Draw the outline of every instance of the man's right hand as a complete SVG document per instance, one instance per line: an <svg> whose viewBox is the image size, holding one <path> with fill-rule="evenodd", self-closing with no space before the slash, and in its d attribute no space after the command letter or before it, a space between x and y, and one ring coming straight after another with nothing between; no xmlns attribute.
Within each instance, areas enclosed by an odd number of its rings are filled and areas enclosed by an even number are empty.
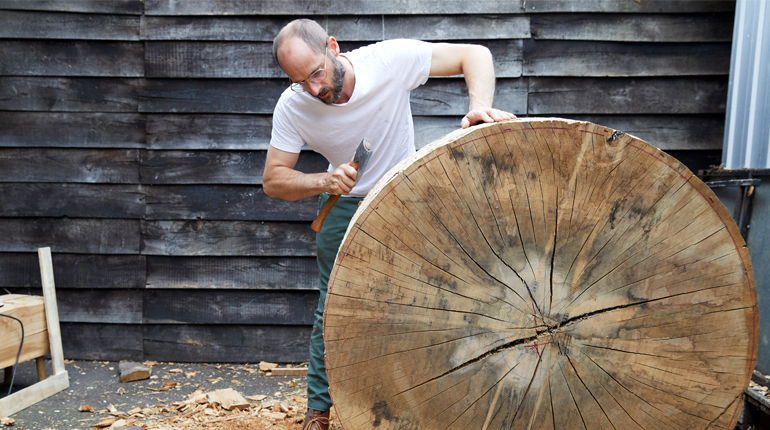
<svg viewBox="0 0 770 430"><path fill-rule="evenodd" d="M339 165L334 171L328 173L326 188L328 193L333 195L337 194L342 195L348 195L356 184L357 170L348 164Z"/></svg>
<svg viewBox="0 0 770 430"><path fill-rule="evenodd" d="M357 170L348 164L344 164L338 167L331 172L303 173L294 169L300 154L286 152L270 146L268 150L263 173L263 190L269 197L275 197L290 201L294 201L304 198L318 195L324 192L341 195L349 194L356 183Z"/></svg>

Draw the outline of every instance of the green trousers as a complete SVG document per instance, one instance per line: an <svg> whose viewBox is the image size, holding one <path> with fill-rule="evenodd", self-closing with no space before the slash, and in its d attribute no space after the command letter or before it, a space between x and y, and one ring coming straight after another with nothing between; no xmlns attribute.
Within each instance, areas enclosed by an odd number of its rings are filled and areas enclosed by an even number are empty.
<svg viewBox="0 0 770 430"><path fill-rule="evenodd" d="M330 410L332 403L329 393L329 388L324 361L325 349L323 335L323 316L329 279L339 247L350 222L358 207L359 203L364 198L348 197L342 197L334 206L325 220L322 230L316 234L317 256L317 261L320 273L319 285L320 293L319 303L314 315L314 323L310 341L310 356L307 380L308 407L315 410L324 411ZM330 195L325 193L320 195L319 202L319 211Z"/></svg>

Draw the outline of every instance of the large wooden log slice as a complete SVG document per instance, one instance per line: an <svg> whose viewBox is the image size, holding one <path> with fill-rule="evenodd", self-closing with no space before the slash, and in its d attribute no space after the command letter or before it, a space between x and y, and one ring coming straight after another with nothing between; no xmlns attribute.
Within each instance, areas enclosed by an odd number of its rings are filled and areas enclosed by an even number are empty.
<svg viewBox="0 0 770 430"><path fill-rule="evenodd" d="M554 119L526 119L457 131L431 144L392 170L365 199L343 241L330 281L325 320L326 362L332 397L344 429L731 429L740 411L741 397L755 366L758 337L758 315L752 268L745 244L727 210L700 180L673 158L637 138L589 123Z"/></svg>

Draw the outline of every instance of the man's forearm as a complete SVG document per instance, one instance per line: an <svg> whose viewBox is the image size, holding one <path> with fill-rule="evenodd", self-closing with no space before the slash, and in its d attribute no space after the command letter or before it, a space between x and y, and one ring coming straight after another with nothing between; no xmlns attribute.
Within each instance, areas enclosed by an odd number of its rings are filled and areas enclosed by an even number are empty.
<svg viewBox="0 0 770 430"><path fill-rule="evenodd" d="M483 122L494 122L508 120L516 118L513 114L492 107L495 93L495 75L493 58L489 50L485 47L476 45L466 56L462 62L462 69L469 92L469 111L460 123L463 128Z"/></svg>
<svg viewBox="0 0 770 430"><path fill-rule="evenodd" d="M487 108L492 107L494 97L495 85L495 75L493 58L489 50L485 47L476 45L464 60L462 66L462 72L465 78L469 93L469 111L480 108Z"/></svg>
<svg viewBox="0 0 770 430"><path fill-rule="evenodd" d="M307 174L300 172L290 168L284 167L278 167L273 169L270 175L265 175L263 183L263 191L269 196L283 199L289 201L294 201L320 194L326 191L328 172Z"/></svg>

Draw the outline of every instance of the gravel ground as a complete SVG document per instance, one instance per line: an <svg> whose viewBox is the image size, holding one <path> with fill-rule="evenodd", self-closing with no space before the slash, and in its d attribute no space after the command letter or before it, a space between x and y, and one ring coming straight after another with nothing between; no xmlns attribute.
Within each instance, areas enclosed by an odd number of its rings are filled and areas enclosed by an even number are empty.
<svg viewBox="0 0 770 430"><path fill-rule="evenodd" d="M127 411L139 407L168 404L184 400L196 390L210 391L227 388L232 388L246 397L261 395L278 400L299 396L306 397L306 380L305 376L271 376L258 370L258 364L157 363L153 365L151 379L120 383L118 362L68 360L64 365L70 376L70 387L11 416L16 421L13 427L0 427L6 429L51 430L75 430L88 429L106 415L97 412L107 410L111 404L120 411ZM13 388L15 392L36 382L37 378L34 360L19 364ZM165 391L157 391L165 381L179 381L178 387ZM90 405L96 412L79 412L80 405ZM3 383L0 387L1 398L7 394L9 386ZM46 360L47 374L51 375L51 362Z"/></svg>

